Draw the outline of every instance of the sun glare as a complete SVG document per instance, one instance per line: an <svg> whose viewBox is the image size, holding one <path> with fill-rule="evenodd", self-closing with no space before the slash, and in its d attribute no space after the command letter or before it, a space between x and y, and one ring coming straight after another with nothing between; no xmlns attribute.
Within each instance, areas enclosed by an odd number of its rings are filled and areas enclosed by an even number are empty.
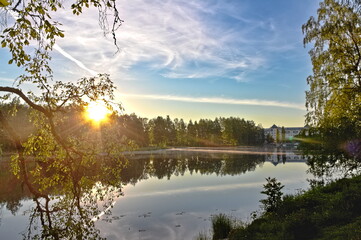
<svg viewBox="0 0 361 240"><path fill-rule="evenodd" d="M90 102L86 108L86 117L90 120L96 123L99 123L105 120L110 113L110 111L103 103L97 102Z"/></svg>

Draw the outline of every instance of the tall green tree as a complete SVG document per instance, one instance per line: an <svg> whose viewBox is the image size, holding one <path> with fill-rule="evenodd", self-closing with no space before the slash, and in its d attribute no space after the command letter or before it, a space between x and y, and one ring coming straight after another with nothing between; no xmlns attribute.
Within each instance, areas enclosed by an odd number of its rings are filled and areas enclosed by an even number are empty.
<svg viewBox="0 0 361 240"><path fill-rule="evenodd" d="M196 144L197 140L198 133L196 132L198 131L197 128L198 125L196 121L194 124L192 120L190 120L187 126L188 145L192 146Z"/></svg>
<svg viewBox="0 0 361 240"><path fill-rule="evenodd" d="M174 119L174 123L176 132L176 144L179 146L183 146L187 145L187 128L186 124L185 124L183 119L176 119L178 118Z"/></svg>
<svg viewBox="0 0 361 240"><path fill-rule="evenodd" d="M149 138L146 127L147 127L147 120L143 118L138 117L135 113L128 115L123 115L118 118L118 129L115 129L119 134L120 135L130 140L134 141L135 145L143 147L144 146L148 146L149 142L148 140Z"/></svg>
<svg viewBox="0 0 361 240"><path fill-rule="evenodd" d="M284 127L282 126L281 130L282 138L282 142L285 142L286 140L286 132Z"/></svg>
<svg viewBox="0 0 361 240"><path fill-rule="evenodd" d="M43 225L43 229L37 229L35 239L76 239L99 238L99 234L94 228L94 222L89 220L101 211L96 206L98 200L107 198L94 193L100 193L113 185L118 192L120 188L118 183L105 182L101 187L95 176L81 174L85 171L95 168L98 159L109 160L108 164L101 164L97 166L102 172L103 178L110 175L117 168L108 168L110 163L121 166L121 152L124 146L117 141L118 136L113 133L111 125L105 125L97 129L82 121L78 121L74 124L68 124L72 120L67 117L75 112L82 113L91 101L101 101L116 115L120 110L118 104L113 104L115 87L108 74L104 73L67 82L56 81L53 77L53 71L51 63L51 53L58 39L65 37L66 33L61 29L62 23L54 20L58 10L64 8L64 1L58 0L47 1L43 0L34 1L20 0L3 0L0 5L1 23L0 37L1 47L9 51L8 63L18 67L21 74L16 79L13 84L0 86L1 100L8 102L12 97L17 97L31 109L30 117L35 131L24 139L19 132L19 127L15 127L9 122L10 112L5 109L0 109L0 123L9 141L13 143L17 153L12 157L12 169L32 195L35 202L35 212L31 216L30 225L37 217ZM69 13L79 15L87 8L93 7L99 10L99 23L104 32L111 32L116 46L115 31L121 24L115 0L76 0L66 2L70 4ZM60 191L49 196L48 191L60 186ZM29 170L29 162L35 164L33 170ZM37 89L33 91L24 91L26 83L26 89ZM109 206L111 200L103 206ZM72 128L65 127L72 125Z"/></svg>
<svg viewBox="0 0 361 240"><path fill-rule="evenodd" d="M361 136L361 24L361 2L357 0L325 0L320 3L317 17L311 17L302 28L305 35L304 40L304 45L311 44L312 48L309 52L313 67L313 73L307 79L310 88L306 93L306 104L308 111L306 118L307 122L313 126L321 129L333 129L342 131L339 137L348 138L357 138Z"/></svg>
<svg viewBox="0 0 361 240"><path fill-rule="evenodd" d="M280 132L278 128L276 128L276 142L279 143L280 141Z"/></svg>

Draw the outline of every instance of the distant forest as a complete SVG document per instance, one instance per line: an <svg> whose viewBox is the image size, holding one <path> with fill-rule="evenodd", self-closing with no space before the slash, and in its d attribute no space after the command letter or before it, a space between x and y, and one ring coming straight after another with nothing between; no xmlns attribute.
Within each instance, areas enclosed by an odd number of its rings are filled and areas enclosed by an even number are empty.
<svg viewBox="0 0 361 240"><path fill-rule="evenodd" d="M121 141L130 141L138 147L143 147L154 146L158 147L177 146L195 146L256 145L263 144L265 140L263 126L257 125L252 121L237 117L220 117L213 120L207 119L201 119L198 121L191 120L187 123L182 119L158 116L157 118L149 119L140 117L135 114L125 114L118 117L114 116L110 116L108 122L104 123L96 130L101 133L103 128L111 128L111 133ZM21 133L21 138L25 140L30 134L36 135L36 127L32 121L32 112L27 106L16 103L7 103L9 104L1 104L0 107L3 111L14 112L9 120L10 124ZM71 136L75 134L81 134L81 131L91 129L91 124L81 115L81 111L77 109L66 108L62 114L62 119L60 123L63 135ZM2 150L12 150L13 147L6 134L1 127L0 132L0 142ZM14 110L16 104L16 112Z"/></svg>

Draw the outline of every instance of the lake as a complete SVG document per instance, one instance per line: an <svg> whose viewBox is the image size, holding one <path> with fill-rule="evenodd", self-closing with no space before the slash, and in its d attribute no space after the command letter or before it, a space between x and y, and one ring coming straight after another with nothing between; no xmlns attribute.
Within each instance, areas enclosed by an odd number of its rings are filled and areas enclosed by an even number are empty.
<svg viewBox="0 0 361 240"><path fill-rule="evenodd" d="M210 219L213 214L224 213L244 221L250 221L250 213L261 210L259 200L266 198L261 193L267 177L274 177L285 185L283 193L296 193L303 189L307 189L309 185L307 179L312 177L307 171L308 167L305 159L294 150L290 149L241 147L238 148L219 148L215 149L195 148L162 150L151 152L140 152L128 157L128 165L118 177L122 183L122 190L123 196L115 197L112 201L113 208L105 213L101 212L95 220L95 227L100 230L100 236L113 239L192 239L202 232L209 233L211 223ZM35 204L27 190L22 190L21 183L9 173L9 162L2 159L0 166L0 177L2 184L0 195L0 239L22 239L29 226L32 212ZM31 223L36 226L32 233L41 231L42 223Z"/></svg>

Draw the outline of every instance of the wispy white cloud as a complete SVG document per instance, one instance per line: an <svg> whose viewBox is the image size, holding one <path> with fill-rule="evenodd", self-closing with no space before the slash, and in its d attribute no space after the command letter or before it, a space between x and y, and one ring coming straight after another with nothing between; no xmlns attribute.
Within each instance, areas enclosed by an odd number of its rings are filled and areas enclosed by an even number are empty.
<svg viewBox="0 0 361 240"><path fill-rule="evenodd" d="M98 73L95 71L91 69L90 69L84 65L84 63L79 60L75 58L70 54L62 49L58 44L54 44L53 48L59 52L62 55L73 62L77 65L82 69L89 73L89 74L93 75L97 75Z"/></svg>
<svg viewBox="0 0 361 240"><path fill-rule="evenodd" d="M80 68L84 70L92 75L96 75L99 74L95 71L87 67L79 60L75 58L70 54L62 48L57 44L55 43L53 47L56 50L63 56L70 60L80 67ZM14 11L12 9L6 8L14 20L16 20L19 18L18 14ZM45 37L43 38L46 40L47 40Z"/></svg>
<svg viewBox="0 0 361 240"><path fill-rule="evenodd" d="M183 96L161 95L155 95L125 94L121 94L121 97L129 98L146 99L160 100L171 101L190 102L199 103L224 104L239 105L248 105L261 106L278 107L296 109L301 110L305 110L305 106L303 104L288 102L274 101L270 100L250 99L234 99L230 98L208 97L191 97Z"/></svg>
<svg viewBox="0 0 361 240"><path fill-rule="evenodd" d="M14 83L15 79L8 78L0 77L0 82L13 83Z"/></svg>
<svg viewBox="0 0 361 240"><path fill-rule="evenodd" d="M112 40L103 38L101 31L89 26L97 21L96 9L89 9L80 17L59 13L58 18L65 23L63 27L66 35L65 39L59 39L59 44L65 50L71 52L74 58L80 61L94 71L101 72L105 71L113 75L126 71L140 64L149 68L167 78L201 78L218 77L235 79L237 81L247 81L247 74L265 66L268 60L266 54L262 50L274 47L277 40L272 21L268 22L258 20L248 19L222 1L187 1L181 0L167 1L157 0L153 1L137 0L129 1L121 0L119 4L120 15L125 21L117 35L117 41L121 49L119 54L114 55L115 51ZM236 18L241 23L235 26L227 26L221 22L212 21L213 16L221 14L223 18ZM255 35L255 30L260 28L268 29L267 36L263 37Z"/></svg>

